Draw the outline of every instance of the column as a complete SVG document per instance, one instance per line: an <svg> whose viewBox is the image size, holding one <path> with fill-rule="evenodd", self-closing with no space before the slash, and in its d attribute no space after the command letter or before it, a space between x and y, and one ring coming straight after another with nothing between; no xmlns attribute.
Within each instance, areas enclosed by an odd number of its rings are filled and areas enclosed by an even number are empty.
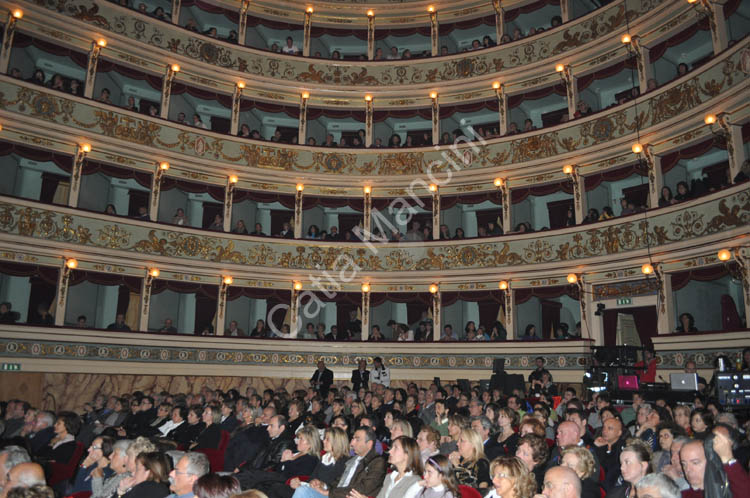
<svg viewBox="0 0 750 498"><path fill-rule="evenodd" d="M367 13L368 21L368 27L367 31L368 33L367 50L367 54L368 60L373 60L375 52L375 42L374 19L374 11L369 9Z"/></svg>
<svg viewBox="0 0 750 498"><path fill-rule="evenodd" d="M365 143L364 145L368 148L372 146L373 140L373 99L372 95L369 94L365 96L366 109L365 122L365 130L366 132Z"/></svg>
<svg viewBox="0 0 750 498"><path fill-rule="evenodd" d="M91 146L88 144L82 144L77 146L77 148L70 179L70 188L68 202L68 207L76 208L78 204L80 189L82 166L87 154L91 150Z"/></svg>
<svg viewBox="0 0 750 498"><path fill-rule="evenodd" d="M433 324L433 341L439 341L441 337L442 331L441 308L441 294L438 288L436 293L432 293L432 302Z"/></svg>
<svg viewBox="0 0 750 498"><path fill-rule="evenodd" d="M232 98L232 102L230 124L230 133L232 136L236 136L239 130L241 102L242 91L245 87L245 83L241 81L235 85L235 87Z"/></svg>
<svg viewBox="0 0 750 498"><path fill-rule="evenodd" d="M301 93L299 108L299 119L298 142L301 145L305 145L307 138L306 139L307 120L307 106L310 93L306 91Z"/></svg>
<svg viewBox="0 0 750 498"><path fill-rule="evenodd" d="M177 73L180 69L180 66L176 64L168 64L166 68L166 73L163 81L160 112L160 117L163 119L168 119L168 114L171 91L172 84Z"/></svg>
<svg viewBox="0 0 750 498"><path fill-rule="evenodd" d="M370 308L370 285L366 283L362 285L361 300L361 316L362 326L361 341L367 341L369 337L369 332L371 315Z"/></svg>
<svg viewBox="0 0 750 498"><path fill-rule="evenodd" d="M505 31L504 26L504 12L501 7L500 0L493 0L493 5L495 12L496 34L496 43L499 45L503 36Z"/></svg>
<svg viewBox="0 0 750 498"><path fill-rule="evenodd" d="M70 274L73 268L77 267L77 263L73 263L73 259L69 264L67 260L63 259L61 268L58 273L58 277L54 318L54 326L63 326L65 317L67 299L68 295L68 289Z"/></svg>
<svg viewBox="0 0 750 498"><path fill-rule="evenodd" d="M242 46L246 44L247 15L250 4L250 0L243 0L241 4L239 12L238 35L238 44Z"/></svg>
<svg viewBox="0 0 750 498"><path fill-rule="evenodd" d="M439 190L437 187L433 193L432 191L432 230L433 240L439 240L440 236L440 197Z"/></svg>
<svg viewBox="0 0 750 498"><path fill-rule="evenodd" d="M560 0L561 14L562 22L565 23L569 21L571 17L570 0Z"/></svg>
<svg viewBox="0 0 750 498"><path fill-rule="evenodd" d="M655 154L652 145L647 144L643 146L643 161L644 159L648 169L650 207L653 208L658 207L659 199L663 183L663 179L661 161L661 157Z"/></svg>
<svg viewBox="0 0 750 498"><path fill-rule="evenodd" d="M84 97L89 99L93 98L97 67L101 49L106 46L106 41L102 39L102 40L92 42L92 47L88 55L88 62L84 90Z"/></svg>
<svg viewBox="0 0 750 498"><path fill-rule="evenodd" d="M203 200L200 198L195 198L193 194L188 194L187 205L187 214L189 227L202 228L203 224Z"/></svg>
<svg viewBox="0 0 750 498"><path fill-rule="evenodd" d="M432 144L438 144L440 140L440 130L439 109L438 96L437 92L434 91L430 93L431 104L432 120Z"/></svg>
<svg viewBox="0 0 750 498"><path fill-rule="evenodd" d="M105 286L98 286L97 291L96 318L94 326L101 329L105 329L107 325L113 322L116 316L119 293L119 286L115 285L107 285Z"/></svg>
<svg viewBox="0 0 750 498"><path fill-rule="evenodd" d="M476 214L476 209L468 209L462 204L462 225L466 237L476 237L477 235L478 226Z"/></svg>
<svg viewBox="0 0 750 498"><path fill-rule="evenodd" d="M295 200L294 219L293 217L294 225L294 237L298 239L302 238L302 215L303 191L304 187L301 183L297 187L295 195Z"/></svg>
<svg viewBox="0 0 750 498"><path fill-rule="evenodd" d="M161 162L156 167L154 175L152 175L151 200L149 208L149 217L150 221L157 221L158 217L158 212L161 182L162 178L169 167L168 162Z"/></svg>
<svg viewBox="0 0 750 498"><path fill-rule="evenodd" d="M195 294L189 293L180 293L178 297L178 329L179 333L192 335L196 328L195 318L196 308L196 298Z"/></svg>
<svg viewBox="0 0 750 498"><path fill-rule="evenodd" d="M641 95L647 92L649 79L654 78L653 71L654 71L653 64L650 63L650 58L649 49L645 46L641 45L639 36L632 36L630 45L635 54L637 63L639 84Z"/></svg>
<svg viewBox="0 0 750 498"><path fill-rule="evenodd" d="M501 136L503 136L507 133L507 129L508 101L507 96L504 91L504 87L498 82L492 84L495 90L498 103L499 131Z"/></svg>
<svg viewBox="0 0 750 498"><path fill-rule="evenodd" d="M707 11L711 31L713 48L714 54L718 54L728 47L728 36L727 23L724 14L724 3L704 0L702 2Z"/></svg>
<svg viewBox="0 0 750 498"><path fill-rule="evenodd" d="M572 166L572 171L570 174L570 180L573 184L574 196L574 208L576 223L581 224L586 216L587 210L585 192L584 177L580 176L577 171L576 166Z"/></svg>
<svg viewBox="0 0 750 498"><path fill-rule="evenodd" d="M730 178L727 180L731 183L739 172L743 163L748 159L745 151L742 134L742 127L731 124L728 114L719 114L717 121L726 139L729 161L729 174Z"/></svg>
<svg viewBox="0 0 750 498"><path fill-rule="evenodd" d="M223 219L223 228L224 232L231 232L232 211L234 190L239 178L235 175L230 175L227 180L227 184L225 188L224 210Z"/></svg>
<svg viewBox="0 0 750 498"><path fill-rule="evenodd" d="M516 320L516 310L514 304L514 292L512 289L512 282L508 280L508 288L504 291L505 313L506 321L505 325L507 333L507 340L513 340L518 337L515 326Z"/></svg>
<svg viewBox="0 0 750 498"><path fill-rule="evenodd" d="M2 44L0 47L0 73L5 74L8 72L8 68L14 34L16 29L17 22L23 17L23 12L19 9L15 9L8 14L8 19L6 23L6 27L2 39Z"/></svg>
<svg viewBox="0 0 750 498"><path fill-rule="evenodd" d="M657 321L657 331L658 335L671 334L675 327L674 304L671 280L669 274L665 273L658 264L653 264L654 270L654 275L657 279L659 285L658 294Z"/></svg>
<svg viewBox="0 0 750 498"><path fill-rule="evenodd" d="M565 65L561 75L565 84L567 93L567 100L569 116L569 120L573 120L576 110L578 101L577 80L572 73L572 69L570 65Z"/></svg>
<svg viewBox="0 0 750 498"><path fill-rule="evenodd" d="M503 233L507 233L513 229L512 223L511 210L511 197L510 188L507 180L504 180L500 187L501 191L502 201L502 209Z"/></svg>
<svg viewBox="0 0 750 498"><path fill-rule="evenodd" d="M371 214L372 208L372 203L371 190L372 190L370 186L365 186L363 189L363 193L364 197L363 202L363 231L362 235L364 238L364 240L370 240L370 236L372 224Z"/></svg>
<svg viewBox="0 0 750 498"><path fill-rule="evenodd" d="M303 57L310 57L311 26L311 18L314 10L312 6L308 6L305 13L303 28Z"/></svg>
<svg viewBox="0 0 750 498"><path fill-rule="evenodd" d="M588 310L591 309L591 305L593 301L593 290L592 286L585 282L585 276L581 273L576 284L578 289L580 313L581 319L581 333L583 337L584 330L593 330L589 325L589 319ZM596 343L603 345L603 340Z"/></svg>
<svg viewBox="0 0 750 498"><path fill-rule="evenodd" d="M225 276L221 278L217 302L216 319L216 328L215 332L216 336L223 336L224 334L226 318L226 307L228 287L232 284L233 280L231 276Z"/></svg>
<svg viewBox="0 0 750 498"><path fill-rule="evenodd" d="M155 269L149 269L142 280L141 291L141 299L139 323L139 331L147 331L148 327L150 310L150 303L152 287L154 278L159 275L159 271Z"/></svg>
<svg viewBox="0 0 750 498"><path fill-rule="evenodd" d="M172 0L171 2L172 6L172 10L171 15L172 13L172 24L177 25L179 25L179 21L181 6L181 0ZM145 330L147 329L143 329L141 330Z"/></svg>
<svg viewBox="0 0 750 498"><path fill-rule="evenodd" d="M296 338L298 333L299 327L299 305L301 285L297 282L294 282L291 294L291 299L289 311L290 315L290 332L291 338Z"/></svg>
<svg viewBox="0 0 750 498"><path fill-rule="evenodd" d="M431 31L431 48L432 56L438 56L440 52L439 49L439 34L437 14L436 9L432 6L428 6L428 12L430 17ZM433 143L436 143L433 139Z"/></svg>

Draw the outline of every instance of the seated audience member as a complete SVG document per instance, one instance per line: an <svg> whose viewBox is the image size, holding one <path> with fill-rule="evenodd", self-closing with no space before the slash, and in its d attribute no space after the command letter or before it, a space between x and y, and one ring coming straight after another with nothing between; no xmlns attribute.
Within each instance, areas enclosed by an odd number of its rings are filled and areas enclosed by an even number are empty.
<svg viewBox="0 0 750 498"><path fill-rule="evenodd" d="M549 456L549 448L544 438L532 434L528 434L519 439L515 456L521 459L529 471L533 473L536 479L539 488L542 487L544 476L544 469Z"/></svg>
<svg viewBox="0 0 750 498"><path fill-rule="evenodd" d="M676 329L674 333L689 333L698 331L694 324L694 320L693 316L689 313L682 313L679 317L679 324Z"/></svg>
<svg viewBox="0 0 750 498"><path fill-rule="evenodd" d="M195 498L227 498L240 496L241 488L239 481L234 477L230 475L221 475L210 473L201 477L195 482L193 490Z"/></svg>
<svg viewBox="0 0 750 498"><path fill-rule="evenodd" d="M335 498L347 498L353 490L365 496L376 496L382 487L383 481L386 474L386 464L385 459L377 454L374 447L376 439L375 432L369 428L360 428L355 431L351 444L355 456L348 460L341 477L335 487L329 488L319 480L310 481L309 486L299 487L294 494L294 498L317 498L328 496Z"/></svg>
<svg viewBox="0 0 750 498"><path fill-rule="evenodd" d="M190 447L191 450L207 449L218 449L221 438L221 428L220 424L222 415L219 406L208 404L203 410L201 417L204 426L203 430L199 433L194 443Z"/></svg>
<svg viewBox="0 0 750 498"><path fill-rule="evenodd" d="M636 483L635 487L638 497L665 498L680 498L681 494L680 489L670 477L662 473L653 473L645 476Z"/></svg>
<svg viewBox="0 0 750 498"><path fill-rule="evenodd" d="M7 488L7 477L11 470L18 465L31 462L31 458L28 452L22 447L14 445L8 445L1 449L0 450L0 497L4 488Z"/></svg>
<svg viewBox="0 0 750 498"><path fill-rule="evenodd" d="M617 418L610 418L603 422L601 435L595 439L593 450L604 472L604 479L602 483L603 487L607 490L612 489L620 476L620 456L622 449L625 445L625 440L623 436L625 432L624 427L621 420Z"/></svg>
<svg viewBox="0 0 750 498"><path fill-rule="evenodd" d="M585 448L577 446L565 446L561 453L561 466L565 466L570 468L575 471L582 483L582 489L581 498L600 498L602 492L598 480L599 476L593 474L595 466L594 459L590 451Z"/></svg>
<svg viewBox="0 0 750 498"><path fill-rule="evenodd" d="M54 325L54 318L49 311L49 303L40 303L37 307L36 313L34 315L31 320L31 323L39 325Z"/></svg>
<svg viewBox="0 0 750 498"><path fill-rule="evenodd" d="M254 226L254 230L250 234L250 235L257 236L266 236L266 235L263 231L261 223L256 223Z"/></svg>
<svg viewBox="0 0 750 498"><path fill-rule="evenodd" d="M122 479L118 485L117 492L117 496L121 498L163 498L169 495L168 474L170 466L166 456L162 453L156 451L139 453L135 458L135 470L132 476Z"/></svg>
<svg viewBox="0 0 750 498"><path fill-rule="evenodd" d="M125 323L125 316L121 313L117 313L115 321L107 326L107 330L124 331L131 331L130 327Z"/></svg>
<svg viewBox="0 0 750 498"><path fill-rule="evenodd" d="M536 334L536 327L532 324L528 324L525 329L524 335L519 340L526 341L535 341L543 339Z"/></svg>
<svg viewBox="0 0 750 498"><path fill-rule="evenodd" d="M2 496L12 496L14 493L17 496L25 496L25 494L15 492L22 490L27 490L34 487L46 487L46 481L43 468L38 463L25 462L23 463L18 463L9 470L6 478ZM54 496L54 494L47 494L47 496Z"/></svg>
<svg viewBox="0 0 750 498"><path fill-rule="evenodd" d="M321 459L317 462L315 467L310 475L310 481L317 480L325 483L328 488L332 488L339 480L345 468L346 463L349 459L349 444L348 437L345 431L337 427L326 428L323 444L324 453ZM295 490L303 485L299 478L293 478L289 483L290 492L277 494L287 496L292 496L291 490Z"/></svg>
<svg viewBox="0 0 750 498"><path fill-rule="evenodd" d="M53 462L66 463L70 461L76 449L75 436L81 428L81 420L79 416L72 412L63 411L58 414L54 427L55 436L50 441L49 445L41 450L38 455L39 458L48 462Z"/></svg>
<svg viewBox="0 0 750 498"><path fill-rule="evenodd" d="M676 187L677 193L674 198L676 202L682 202L691 199L692 197L688 184L684 181L678 182Z"/></svg>
<svg viewBox="0 0 750 498"><path fill-rule="evenodd" d="M477 489L488 489L491 483L489 472L489 463L485 456L483 444L480 435L474 430L470 428L464 428L461 432L457 443L458 447L457 451L450 453L449 458L455 469L456 478L458 483L462 485L467 485Z"/></svg>
<svg viewBox="0 0 750 498"><path fill-rule="evenodd" d="M131 475L127 469L128 463L128 450L133 442L129 440L123 439L114 443L109 460L109 467L113 474L109 478L105 478L103 472L98 469L94 469L91 473L91 480L92 498L110 498L117 490L121 480ZM149 441L148 447L142 448L150 452L154 447ZM142 442L136 444L139 448L143 447Z"/></svg>
<svg viewBox="0 0 750 498"><path fill-rule="evenodd" d="M438 454L428 459L424 467L425 469L423 481L418 482L423 489L416 495L420 498L460 498L460 494L458 489L458 485L455 479L453 467L448 458Z"/></svg>
<svg viewBox="0 0 750 498"><path fill-rule="evenodd" d="M549 469L545 474L542 489L542 496L548 498L580 498L582 490L581 482L577 475L572 469L562 466L557 466Z"/></svg>
<svg viewBox="0 0 750 498"><path fill-rule="evenodd" d="M266 428L269 438L268 443L262 448L251 462L247 462L240 467L240 472L237 476L244 487L251 487L244 484L257 482L258 471L278 471L285 451L292 448L294 444L293 438L294 434L289 429L287 420L285 416L278 414L271 417Z"/></svg>
<svg viewBox="0 0 750 498"><path fill-rule="evenodd" d="M201 421L203 410L200 405L194 405L189 408L184 407L180 407L180 416L185 413L184 419L186 422L179 425L167 434L167 438L172 440L183 446L187 446L196 441L206 425Z"/></svg>
<svg viewBox="0 0 750 498"><path fill-rule="evenodd" d="M656 433L658 438L660 450L654 453L652 464L653 472L661 472L664 467L670 464L671 460L671 456L672 446L676 437L686 436L685 431L673 422L662 422L656 429Z"/></svg>
<svg viewBox="0 0 750 498"><path fill-rule="evenodd" d="M20 318L20 314L17 312L12 310L12 304L9 302L0 303L0 324L12 324L17 322Z"/></svg>
<svg viewBox="0 0 750 498"><path fill-rule="evenodd" d="M682 498L706 498L716 496L727 496L721 491L727 483L732 496L745 496L750 488L750 479L747 473L734 457L732 446L734 442L731 433L724 427L717 427L711 437L711 444L705 444L701 441L692 441L685 444L680 451L680 459L690 489L682 491Z"/></svg>
<svg viewBox="0 0 750 498"><path fill-rule="evenodd" d="M173 322L171 318L166 318L164 322L164 326L157 332L162 333L168 333L175 334L179 331L173 326Z"/></svg>
<svg viewBox="0 0 750 498"><path fill-rule="evenodd" d="M495 459L491 462L490 471L492 478L492 489L486 496L486 498L531 498L537 489L537 484L533 474L530 473L525 465L519 458L511 456L502 456Z"/></svg>
<svg viewBox="0 0 750 498"><path fill-rule="evenodd" d="M637 482L650 472L651 468L650 462L652 454L650 446L638 439L630 439L620 453L620 458L621 474L623 483L613 488L608 492L607 496L613 498L629 498L634 495L634 487Z"/></svg>
<svg viewBox="0 0 750 498"><path fill-rule="evenodd" d="M72 485L71 493L92 491L92 473L95 471L100 474L102 479L107 479L113 476L114 472L109 465L109 459L113 451L113 446L115 442L114 438L107 436L101 436L94 439L89 447L87 456L80 465Z"/></svg>
<svg viewBox="0 0 750 498"><path fill-rule="evenodd" d="M421 489L419 482L423 473L423 468L420 456L419 448L415 440L406 436L400 436L393 441L388 460L393 468L392 472L386 474L383 484L376 498L403 498L415 496ZM353 489L349 496L351 498L367 498L367 496Z"/></svg>

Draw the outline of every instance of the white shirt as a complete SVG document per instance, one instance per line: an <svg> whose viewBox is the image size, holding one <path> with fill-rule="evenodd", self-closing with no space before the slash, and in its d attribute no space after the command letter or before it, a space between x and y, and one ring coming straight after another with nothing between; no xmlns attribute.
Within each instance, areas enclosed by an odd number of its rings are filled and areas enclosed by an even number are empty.
<svg viewBox="0 0 750 498"><path fill-rule="evenodd" d="M351 480L359 464L363 457L356 456L354 461L349 469L349 470L345 476L342 476L341 480L338 484L338 487L345 487L349 486Z"/></svg>
<svg viewBox="0 0 750 498"><path fill-rule="evenodd" d="M295 54L299 52L298 46L297 48L295 44L294 44L290 47L285 45L282 49L282 52L286 54Z"/></svg>
<svg viewBox="0 0 750 498"><path fill-rule="evenodd" d="M175 421L170 420L167 422L159 428L160 432L165 436L172 430L174 429L183 423L184 423L184 420L178 423L173 422Z"/></svg>
<svg viewBox="0 0 750 498"><path fill-rule="evenodd" d="M389 387L390 383L390 373L388 367L382 366L384 367L372 369L370 382L374 384L381 384L385 387Z"/></svg>
<svg viewBox="0 0 750 498"><path fill-rule="evenodd" d="M400 476L399 481L395 480L397 475L397 471L394 471L389 474L387 474L380 494L386 498L391 498L390 495L392 489L398 482L405 477L411 476L414 474L409 471ZM419 484L419 482L416 482L408 488L404 494L398 497L392 497L395 498L415 498L422 488Z"/></svg>

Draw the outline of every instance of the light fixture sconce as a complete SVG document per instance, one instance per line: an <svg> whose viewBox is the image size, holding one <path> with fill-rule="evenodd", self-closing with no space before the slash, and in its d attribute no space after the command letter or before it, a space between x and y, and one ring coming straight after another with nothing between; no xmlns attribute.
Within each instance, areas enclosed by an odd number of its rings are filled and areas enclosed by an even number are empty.
<svg viewBox="0 0 750 498"><path fill-rule="evenodd" d="M429 291L431 294L435 294L438 292L439 288L437 284L431 284L429 287Z"/></svg>
<svg viewBox="0 0 750 498"><path fill-rule="evenodd" d="M229 183L234 184L238 183L238 179L239 180L237 175L233 175L229 176Z"/></svg>
<svg viewBox="0 0 750 498"><path fill-rule="evenodd" d="M643 147L642 144L638 143L634 143L631 148L632 152L636 154L638 154L642 152L643 151Z"/></svg>
<svg viewBox="0 0 750 498"><path fill-rule="evenodd" d="M298 192L302 192L304 189L304 184L300 183L296 185L296 189Z"/></svg>
<svg viewBox="0 0 750 498"><path fill-rule="evenodd" d="M164 161L163 161L159 163L159 169L163 171L165 171L169 169L170 168L170 164L168 162Z"/></svg>
<svg viewBox="0 0 750 498"><path fill-rule="evenodd" d="M504 280L498 283L498 288L501 290L507 290L508 288L508 282Z"/></svg>
<svg viewBox="0 0 750 498"><path fill-rule="evenodd" d="M654 272L654 267L649 263L645 263L647 264L642 265L641 270L643 274L648 275L653 274Z"/></svg>
<svg viewBox="0 0 750 498"><path fill-rule="evenodd" d="M727 249L723 249L719 251L718 250L717 256L720 261L724 262L729 261L732 257L732 252Z"/></svg>
<svg viewBox="0 0 750 498"><path fill-rule="evenodd" d="M369 283L363 283L361 286L361 291L364 293L369 293L371 289Z"/></svg>
<svg viewBox="0 0 750 498"><path fill-rule="evenodd" d="M160 274L160 270L157 268L151 268L148 273L149 273L150 276L154 278L158 277Z"/></svg>
<svg viewBox="0 0 750 498"><path fill-rule="evenodd" d="M68 269L76 269L78 266L78 262L77 260L73 258L68 258L70 259L67 259L65 264Z"/></svg>
<svg viewBox="0 0 750 498"><path fill-rule="evenodd" d="M233 282L233 277L228 275L222 277L222 281L224 285L231 285Z"/></svg>
<svg viewBox="0 0 750 498"><path fill-rule="evenodd" d="M578 277L575 273L572 273L568 274L566 279L569 284L574 284L578 282Z"/></svg>
<svg viewBox="0 0 750 498"><path fill-rule="evenodd" d="M303 287L301 282L300 281L296 281L293 283L293 287L295 291L299 291L302 290Z"/></svg>

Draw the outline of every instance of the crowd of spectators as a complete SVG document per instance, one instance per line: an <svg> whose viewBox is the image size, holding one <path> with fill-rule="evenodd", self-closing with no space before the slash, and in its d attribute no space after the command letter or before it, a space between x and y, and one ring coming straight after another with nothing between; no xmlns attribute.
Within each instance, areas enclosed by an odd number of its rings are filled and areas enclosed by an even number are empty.
<svg viewBox="0 0 750 498"><path fill-rule="evenodd" d="M32 74L25 79L20 69L13 67L8 72L10 77L26 81L37 85L44 86L50 89L56 90L82 97L84 92L84 84L80 80L73 78L69 78L57 73L48 79L43 70L38 68L34 69Z"/></svg>
<svg viewBox="0 0 750 498"><path fill-rule="evenodd" d="M675 404L661 397L651 404L637 391L631 403L617 406L606 392L578 394L576 387L558 387L540 357L525 383L504 394L500 388L433 383L424 388L409 382L405 389L391 386L390 370L376 357L371 371L363 358L352 372L351 383L334 384L332 371L320 360L307 388L290 393L283 388L224 392L204 386L194 393L145 392L97 394L78 411L53 413L17 399L1 403L0 493L4 496L54 496L47 482L59 496L80 492L91 493L94 498L136 498L249 496L279 498L360 497L399 498L433 497L460 498L471 487L484 497L547 498L653 497L666 498L744 496L750 482L747 472L750 446L747 435L750 423L724 410L717 400L697 395L691 404ZM46 494L32 495L17 494L15 488L42 488ZM73 471L62 477L52 470L60 464ZM76 456L79 445L88 448L84 455Z"/></svg>

